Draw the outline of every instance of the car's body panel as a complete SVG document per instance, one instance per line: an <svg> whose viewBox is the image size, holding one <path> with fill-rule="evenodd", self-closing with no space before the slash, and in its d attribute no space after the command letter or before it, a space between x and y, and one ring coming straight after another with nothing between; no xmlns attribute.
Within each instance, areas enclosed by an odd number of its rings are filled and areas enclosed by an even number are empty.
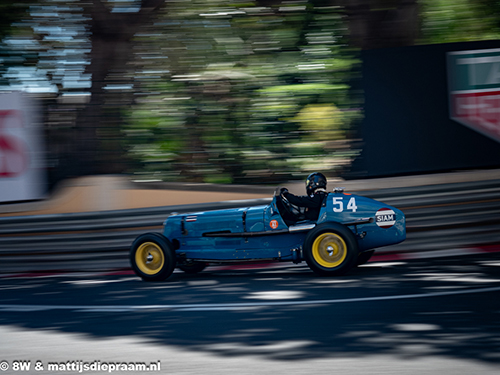
<svg viewBox="0 0 500 375"><path fill-rule="evenodd" d="M270 259L291 260L301 259L300 251L309 230L323 223L333 222L347 225L356 237L360 252L383 246L395 244L404 240L406 235L404 214L400 210L369 198L341 193L331 193L326 196L317 221L300 223L288 227L278 209L276 198L267 206L249 207L175 215L166 220L163 235L173 243L177 255L184 259L210 261L232 261Z"/></svg>

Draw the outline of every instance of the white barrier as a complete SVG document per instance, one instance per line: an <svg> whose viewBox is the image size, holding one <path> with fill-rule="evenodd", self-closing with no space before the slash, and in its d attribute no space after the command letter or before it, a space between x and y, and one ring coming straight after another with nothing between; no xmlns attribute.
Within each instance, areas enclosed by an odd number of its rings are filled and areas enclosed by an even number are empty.
<svg viewBox="0 0 500 375"><path fill-rule="evenodd" d="M17 92L0 93L0 203L40 199L42 198L46 188L46 180L44 164L42 127L37 120L37 110L33 101L24 94Z"/></svg>

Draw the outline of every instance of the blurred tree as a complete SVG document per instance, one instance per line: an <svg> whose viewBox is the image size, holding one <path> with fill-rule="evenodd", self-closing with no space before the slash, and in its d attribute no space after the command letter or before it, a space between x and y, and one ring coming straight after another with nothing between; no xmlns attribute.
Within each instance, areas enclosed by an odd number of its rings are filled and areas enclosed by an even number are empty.
<svg viewBox="0 0 500 375"><path fill-rule="evenodd" d="M94 0L68 3L62 0L46 1L40 0L39 5L30 9L30 20L25 22L39 41L33 45L42 59L33 65L32 74L37 74L37 86L33 87L33 79L15 69L5 76L18 83L11 88L49 89L57 94L59 104L53 104L49 114L52 135L63 146L50 148L62 151L57 167L72 175L121 172L131 164L126 155L139 155L141 160L158 160L158 149L170 155L167 170L173 169L186 179L230 181L244 177L247 169L264 168L269 175L286 167L283 157L288 151L287 144L300 138L298 125L284 120L308 103L327 100L328 87L323 94L314 91L315 83L344 82L351 64L335 56L343 42L341 13L333 12L326 6L314 6L305 1L268 7L266 1L252 4L190 0L165 4L165 0L142 0L116 1ZM132 154L123 149L123 117L135 102L142 116L141 102L157 103L147 92L155 89L160 78L178 91L160 90L161 105L181 114L173 117L174 121L154 115L158 108L147 113L146 124L155 118L168 127L145 132L126 129L147 144L129 142ZM282 86L290 83L292 97L284 97L281 91L256 91L261 88ZM173 135L171 124L189 136ZM190 99L181 104L179 94ZM292 111L274 110L280 108L296 108ZM155 169L166 167L154 161ZM173 93L173 106L167 101ZM169 12L159 11L166 4ZM264 164L258 155L266 155ZM331 77L330 72L336 72L337 77ZM147 95L138 96L141 90Z"/></svg>
<svg viewBox="0 0 500 375"><path fill-rule="evenodd" d="M308 139L312 141L323 143L334 140L340 139L342 138L343 118L341 111L333 104L311 104L305 106L297 115L293 120L300 123L302 132L304 130L304 139Z"/></svg>
<svg viewBox="0 0 500 375"><path fill-rule="evenodd" d="M391 47L406 46L415 44L419 35L420 27L420 0L311 0L310 3L317 7L340 7L345 9L346 18L350 36L350 45L364 49L384 48ZM261 2L267 5L279 6L283 2L280 0L266 0ZM483 0L486 1L495 1L493 0Z"/></svg>
<svg viewBox="0 0 500 375"><path fill-rule="evenodd" d="M5 41L0 69L10 88L54 94L48 109L49 152L60 154L58 168L66 162L65 175L130 172L149 178L218 182L274 182L303 174L311 168L334 172L355 153L344 144L351 126L360 116L361 98L351 96L350 81L357 73L357 48L365 49L499 37L498 0L299 0L291 2L279 0L257 0L253 2L197 0L168 1L162 0L90 0L81 2L60 0L0 2L0 35Z"/></svg>
<svg viewBox="0 0 500 375"><path fill-rule="evenodd" d="M500 38L500 2L492 0L421 0L421 17L422 21L420 43L444 43L481 40L490 39L496 39Z"/></svg>
<svg viewBox="0 0 500 375"><path fill-rule="evenodd" d="M134 36L142 26L151 24L159 9L165 4L165 0L137 0L121 1L91 0L83 2L75 2L63 0L23 0L12 3L1 3L1 34L13 33L11 37L4 38L0 68L4 82L11 89L39 93L54 93L57 100L46 101L48 108L48 134L49 154L58 154L55 161L48 161L64 172L62 176L122 172L126 167L126 152L121 146L123 136L121 132L125 109L133 103L135 88L134 72L130 64L134 54Z"/></svg>
<svg viewBox="0 0 500 375"><path fill-rule="evenodd" d="M354 105L348 96L350 72L356 61L346 39L345 17L342 8L333 8L327 3L316 7L316 2L300 1L267 7L229 2L223 4L204 1L191 1L168 6L168 13L158 25L143 36L136 56L141 57L148 51L154 51L164 57L149 61L145 74L137 76L144 94L132 111L126 133L133 154L144 163L133 171L148 178L175 179L212 182L275 182L305 173L304 166L314 159L316 169L332 171L339 166L332 154L326 156L323 146L296 147L308 140L310 129L303 128L294 118L306 106L311 105L306 112L314 117L308 123L318 125L317 138L327 142L333 133L320 125L331 122L325 116L334 116L333 111L324 111L325 107L347 109ZM356 111L337 118L339 128L347 131Z"/></svg>
<svg viewBox="0 0 500 375"><path fill-rule="evenodd" d="M15 23L22 19L26 14L26 12L29 7L35 1L31 0L0 0L0 40L3 40L6 36L10 34L15 26Z"/></svg>
<svg viewBox="0 0 500 375"><path fill-rule="evenodd" d="M12 0L0 0L0 42L16 31L16 26L26 15L27 10L34 1L28 0L21 0L12 2ZM20 61L24 61L23 56L14 56L11 51L7 51L7 48L3 48L0 45L0 65L5 71L9 66L18 65ZM0 76L0 84L7 84L5 77Z"/></svg>
<svg viewBox="0 0 500 375"><path fill-rule="evenodd" d="M127 168L127 162L122 145L122 136L121 129L125 107L132 105L135 91L134 78L134 72L129 68L131 60L134 54L133 47L133 38L142 26L152 23L157 13L158 9L164 5L164 0L147 0L123 2L119 3L111 1L97 0L92 0L87 3L82 3L84 11L88 16L91 48L86 73L91 74L90 101L80 112L76 120L75 139L77 141L72 160L79 163L78 171L82 174L107 173L121 173Z"/></svg>
<svg viewBox="0 0 500 375"><path fill-rule="evenodd" d="M481 18L486 17L493 21L492 23L497 30L500 29L500 0L472 0L479 6Z"/></svg>
<svg viewBox="0 0 500 375"><path fill-rule="evenodd" d="M348 15L351 43L363 49L367 49L396 47L414 45L419 35L420 27L420 9L419 0L347 0L342 2L346 9Z"/></svg>

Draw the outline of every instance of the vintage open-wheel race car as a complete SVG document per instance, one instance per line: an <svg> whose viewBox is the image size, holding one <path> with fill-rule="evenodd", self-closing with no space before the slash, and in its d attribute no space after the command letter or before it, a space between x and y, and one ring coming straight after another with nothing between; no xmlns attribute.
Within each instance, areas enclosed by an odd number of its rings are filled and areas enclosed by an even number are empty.
<svg viewBox="0 0 500 375"><path fill-rule="evenodd" d="M355 266L368 262L375 248L400 243L406 239L405 217L402 211L378 201L362 196L347 193L337 187L333 192L326 194L317 220L293 222L287 219L290 208L289 202L276 191L271 203L267 205L172 215L165 221L162 233L145 233L136 238L131 247L129 259L136 274L146 281L159 281L167 279L177 267L185 272L192 273L200 272L209 264L231 262L266 261L266 260L300 262L305 261L314 272L323 276L334 276L344 274Z"/></svg>

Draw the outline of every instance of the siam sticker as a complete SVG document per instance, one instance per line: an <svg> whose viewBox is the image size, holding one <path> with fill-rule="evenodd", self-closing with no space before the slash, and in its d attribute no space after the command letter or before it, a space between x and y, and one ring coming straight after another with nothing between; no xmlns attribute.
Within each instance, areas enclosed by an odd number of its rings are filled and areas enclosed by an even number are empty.
<svg viewBox="0 0 500 375"><path fill-rule="evenodd" d="M381 208L376 212L375 216L375 220L377 225L382 228L388 228L392 227L395 223L396 221L396 217L395 213L392 209L386 208Z"/></svg>
<svg viewBox="0 0 500 375"><path fill-rule="evenodd" d="M273 229L277 229L279 224L278 225L278 221L276 220L272 220L270 223L270 227Z"/></svg>
<svg viewBox="0 0 500 375"><path fill-rule="evenodd" d="M187 216L185 220L187 222L196 222L197 220L197 216Z"/></svg>

